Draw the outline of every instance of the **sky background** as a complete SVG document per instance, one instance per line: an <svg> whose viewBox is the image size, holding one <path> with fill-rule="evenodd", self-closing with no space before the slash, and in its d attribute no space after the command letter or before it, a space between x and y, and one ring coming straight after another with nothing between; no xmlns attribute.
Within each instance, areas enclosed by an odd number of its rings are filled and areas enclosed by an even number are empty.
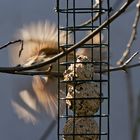
<svg viewBox="0 0 140 140"><path fill-rule="evenodd" d="M34 126L33 125L24 123L23 121L18 119L13 110L10 102L14 94L18 92L21 88L30 86L27 81L31 79L28 77L4 74L0 73L0 134L0 140L38 140L43 133L45 129L48 125L48 122L50 122L50 117L45 120L41 121L38 125ZM55 4L55 0L39 0L41 1L35 0L0 0L0 46L12 40L16 31L23 25L31 22L42 21L47 19L52 22L57 23L57 15L54 11ZM128 112L127 95L125 81L125 74L122 72L113 72L111 75L111 102L110 106L111 110L110 121L110 132L111 140L129 140L130 137L129 132L129 119ZM111 61L112 65L115 65L115 62L120 58L122 53L125 48L130 36L131 29L134 18L135 11L130 8L129 12L123 15L111 24ZM139 73L139 68L133 68L133 80L135 99L139 93L139 83L140 77ZM0 66L8 66L9 64L8 52L6 48L0 51ZM134 44L134 48L131 52L139 51L139 46L140 38L138 38ZM50 135L49 140L54 140L56 135L56 129ZM115 0L110 0L112 6ZM138 28L138 35L140 31Z"/></svg>

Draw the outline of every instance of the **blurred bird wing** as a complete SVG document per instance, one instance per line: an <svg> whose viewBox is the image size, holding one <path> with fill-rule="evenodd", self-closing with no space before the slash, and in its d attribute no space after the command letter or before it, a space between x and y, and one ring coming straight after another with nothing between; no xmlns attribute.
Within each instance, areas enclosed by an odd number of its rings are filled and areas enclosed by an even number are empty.
<svg viewBox="0 0 140 140"><path fill-rule="evenodd" d="M28 122L32 122L32 124L36 124L38 121L38 119L28 110L22 106L17 103L18 102L13 101L11 102L13 107L19 118L24 120L24 121L28 123Z"/></svg>
<svg viewBox="0 0 140 140"><path fill-rule="evenodd" d="M37 107L37 103L35 98L32 96L31 95L27 90L24 90L20 92L19 95L23 102L31 108L32 110L37 111L38 111Z"/></svg>
<svg viewBox="0 0 140 140"><path fill-rule="evenodd" d="M58 105L57 102L57 81L54 79L49 78L45 79L44 79L39 76L35 76L34 75L32 84L34 91L34 92L37 98L37 100L42 107L47 113L52 115L55 118L57 114Z"/></svg>
<svg viewBox="0 0 140 140"><path fill-rule="evenodd" d="M14 64L24 64L26 60L30 58L31 57L38 55L39 53L43 51L45 52L47 57L48 57L51 55L56 55L58 52L58 30L56 25L54 24L52 24L47 21L43 22L32 23L27 26L25 26L18 31L16 37L17 39L21 38L19 39L23 40L23 49L20 58L18 57L19 51L21 48L21 43L14 44L10 49L10 57L11 57ZM62 31L60 31L60 45L61 45L65 44L66 40L66 32ZM68 36L68 40L71 41L70 36Z"/></svg>

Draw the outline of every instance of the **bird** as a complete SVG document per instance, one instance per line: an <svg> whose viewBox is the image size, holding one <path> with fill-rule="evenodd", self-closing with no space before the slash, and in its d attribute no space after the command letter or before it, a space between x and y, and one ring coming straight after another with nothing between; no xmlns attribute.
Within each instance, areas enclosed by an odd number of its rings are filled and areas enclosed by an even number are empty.
<svg viewBox="0 0 140 140"><path fill-rule="evenodd" d="M32 91L25 89L19 92L18 96L19 100L14 100L14 98L11 102L14 109L17 115L26 122L30 122L34 124L36 124L39 120L40 116L45 116L49 115L56 119L58 114L58 78L52 75L42 76L37 75L32 77ZM53 24L46 20L45 22L40 21L36 23L32 23L23 27L23 28L19 29L16 35L16 37L21 39L22 41L23 39L23 49L19 58L15 56L15 52L17 52L17 47L12 47L11 51L11 55L13 64L20 64L20 66L25 67L31 66L35 64L38 64L47 60L48 60L54 56L60 52L58 51L63 51L62 48L58 49L58 30L55 24ZM60 45L64 45L66 42L66 34L64 31L60 31L59 38L60 36ZM57 66L57 62L55 62L51 64L51 71L57 72L58 71ZM60 97L64 97L65 96L65 92L64 91L65 87L66 86L62 85L60 91ZM48 70L48 66L43 66L45 67L37 68L36 71L46 71ZM65 105L64 100L60 105L60 113L63 113ZM72 59L73 59L73 55L71 52L68 57ZM65 68L63 67L59 70L63 73ZM69 43L71 39L69 35L68 37ZM60 60L62 61L66 58L64 57Z"/></svg>
<svg viewBox="0 0 140 140"><path fill-rule="evenodd" d="M59 114L63 114L66 104L65 100L60 100L60 106L58 106L58 77L50 75L43 76L37 75L32 77L32 90L27 90L26 88L20 91L17 98L13 99L11 102L14 109L19 118L23 119L26 122L30 122L35 125L40 119L50 116L54 119L57 119L58 111L59 107ZM64 51L63 48L58 49L58 30L55 24L53 24L46 20L47 21L41 21L27 25L17 31L16 38L23 40L23 49L19 58L18 54L19 48L19 44L11 47L11 52L12 63L24 67L32 66L48 60L59 53L60 51ZM90 60L92 56L93 61L99 61L100 59L99 55L100 49L98 48L93 48L93 57L91 54L91 48L81 48L76 51L76 56L81 55L87 56ZM61 47L67 43L72 44L70 33L66 38L67 32L59 30L59 43ZM104 36L98 34L85 44L100 44L100 37ZM66 88L65 84L61 84L59 91L60 98L65 98L66 96L65 90ZM58 72L58 65L57 61L51 64L51 72ZM47 71L49 67L48 66L45 66L35 69L37 71ZM103 60L106 60L107 52L103 47L102 52ZM74 53L70 53L67 60L74 61ZM64 73L66 67L60 66L60 72ZM64 57L59 60L64 61L67 59Z"/></svg>

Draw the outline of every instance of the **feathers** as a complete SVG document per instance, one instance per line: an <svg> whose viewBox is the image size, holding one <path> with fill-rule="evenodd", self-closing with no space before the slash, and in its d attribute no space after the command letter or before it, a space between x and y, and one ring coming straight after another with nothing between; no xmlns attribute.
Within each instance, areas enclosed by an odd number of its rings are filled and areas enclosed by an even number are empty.
<svg viewBox="0 0 140 140"><path fill-rule="evenodd" d="M27 26L22 27L24 28L19 29L17 33L16 38L23 40L23 50L19 59L18 55L19 49L18 50L17 46L12 47L11 52L11 56L14 64L18 65L19 64L23 66L28 66L33 65L38 63L43 62L49 59L55 55L59 53L58 44L58 30L55 24L52 24L47 21L42 22L32 23ZM60 45L62 45L66 44L66 32L62 31L60 31L59 34L60 42L59 40ZM55 62L52 69L52 71L57 71L57 65ZM71 52L68 56L70 59L73 58L73 54ZM68 39L69 42L71 42L71 39L70 34L67 39ZM66 58L64 57L59 61L62 61ZM42 70L48 69L46 68L42 68ZM62 71L64 71L64 68L62 68ZM61 48L60 51L62 51ZM19 45L18 47L20 48Z"/></svg>
<svg viewBox="0 0 140 140"><path fill-rule="evenodd" d="M33 110L37 111L38 110L37 107L37 103L35 98L33 98L27 90L24 90L20 92L19 95L23 102Z"/></svg>
<svg viewBox="0 0 140 140"><path fill-rule="evenodd" d="M47 21L43 22L32 23L27 26L22 27L24 28L19 29L16 35L16 38L23 40L23 50L19 59L18 63L23 64L28 60L26 59L32 58L30 57L38 56L43 53L45 56L50 58L58 53L58 30L55 24L52 24ZM60 31L59 35L60 37L60 45L61 45L65 44L66 40L66 34L64 31ZM18 55L18 51L17 46L15 48L11 50L12 52L12 54L16 55L17 52L17 56ZM17 58L16 60L14 55L13 62L16 63L17 63ZM70 40L70 35L68 39ZM16 50L16 53L15 52Z"/></svg>
<svg viewBox="0 0 140 140"><path fill-rule="evenodd" d="M11 103L13 107L19 118L24 120L24 121L28 123L31 122L32 124L36 124L37 122L37 120L35 116L31 114L28 110L16 102L14 101L11 102Z"/></svg>
<svg viewBox="0 0 140 140"><path fill-rule="evenodd" d="M53 77L46 77L34 76L33 79L32 83L33 93L30 92L26 90L24 90L20 92L18 97L17 100L12 100L12 105L15 111L19 118L23 119L26 122L30 122L33 124L35 124L40 120L45 118L46 120L47 116L50 116L54 118L52 119L56 119L57 118L58 104L58 94L57 96L58 91L57 86L58 86L57 79ZM63 113L64 111L65 103L66 102L62 100L60 106L60 113ZM65 96L64 91L63 93L61 89L60 92L60 97L64 97Z"/></svg>
<svg viewBox="0 0 140 140"><path fill-rule="evenodd" d="M52 77L48 76L50 77L45 77L41 78L40 76L34 76L33 79L32 85L37 98L39 103L40 103L43 109L54 118L56 117L58 112L57 113L58 109L58 82L57 78ZM62 114L64 110L65 106L64 107L65 101L63 100L61 101L60 102L60 114ZM63 97L64 99L65 93L63 92L64 88L64 87L61 87L60 94L61 99Z"/></svg>
<svg viewBox="0 0 140 140"><path fill-rule="evenodd" d="M34 76L33 79L32 85L34 90L34 92L37 98L39 103L41 106L41 108L47 112L50 112L47 114L51 114L54 118L57 116L57 111L58 107L57 100L58 100L57 95L58 90L57 89L57 79L45 77L47 78L44 79L38 76Z"/></svg>
<svg viewBox="0 0 140 140"><path fill-rule="evenodd" d="M58 81L56 77L50 77L45 76L43 77L37 76L33 76L32 85L32 92L30 91L24 90L19 93L16 99L12 100L12 105L16 112L18 116L26 122L32 122L34 125L41 117L42 119L45 115L45 119L49 115L53 117L55 119L57 118L58 102ZM47 21L46 21L44 22L33 23L20 29L17 34L17 38L19 38L24 41L23 42L23 50L21 54L20 58L14 56L19 53L18 52L15 48L11 51L11 55L13 59L13 63L17 65L19 62L21 66L26 67L24 66L29 66L46 61L47 60L58 53L58 30L56 27L56 25L52 24ZM60 45L61 45L65 44L66 38L65 32L61 31L60 32ZM54 62L52 66L52 70L57 71L57 64ZM64 101L61 106L60 112L62 113L64 109ZM43 67L36 70L46 70L49 68L47 67ZM65 97L64 96L64 91L63 93L61 89L61 96Z"/></svg>
<svg viewBox="0 0 140 140"><path fill-rule="evenodd" d="M47 21L43 22L39 22L35 24L36 23L33 23L29 25L24 27L20 30L19 31L18 37L24 41L25 43L24 47L25 45L26 47L26 43L30 46L26 48L30 49L27 51L31 53L29 57L33 56L34 55L38 55L41 51L45 50L43 51L48 55L54 54L58 53L58 30L54 24L51 24ZM65 32L60 31L60 43L61 45L65 43Z"/></svg>

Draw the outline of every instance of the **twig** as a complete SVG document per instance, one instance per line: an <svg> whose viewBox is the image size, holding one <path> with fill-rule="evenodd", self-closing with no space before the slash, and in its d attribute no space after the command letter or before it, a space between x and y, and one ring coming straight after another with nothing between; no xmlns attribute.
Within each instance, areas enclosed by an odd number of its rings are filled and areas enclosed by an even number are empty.
<svg viewBox="0 0 140 140"><path fill-rule="evenodd" d="M110 72L119 71L121 70L122 72L122 70L125 71L128 69L135 68L135 67L139 67L140 65L140 63L135 63L137 64L127 65L122 65L115 67L113 67L109 69ZM107 72L107 70L103 70L102 72Z"/></svg>
<svg viewBox="0 0 140 140"><path fill-rule="evenodd" d="M140 17L140 4L138 3L136 7L137 7L137 11L134 21L132 28L132 30L130 38L125 51L124 51L123 55L119 61L116 63L119 65L123 64L127 57L129 53L133 43L135 41L136 37L138 24Z"/></svg>
<svg viewBox="0 0 140 140"><path fill-rule="evenodd" d="M140 66L140 63L131 65L128 65L134 58L135 57L139 54L139 52L135 52L128 60L127 59L125 63L119 66L109 69L110 72L114 71L118 71L121 70L126 71L130 68L131 68L135 67ZM108 70L104 71L102 72L108 72L106 71Z"/></svg>
<svg viewBox="0 0 140 140"><path fill-rule="evenodd" d="M1 47L0 46L0 50L9 46L10 45L18 43L22 43L24 41L22 40L13 40L15 41L11 41Z"/></svg>
<svg viewBox="0 0 140 140"><path fill-rule="evenodd" d="M32 76L37 75L48 75L56 77L63 77L63 73L53 72L51 72L51 67L52 69L51 64L47 71L19 71L21 72L14 71L8 72L2 71L2 73L7 73L11 74L24 75ZM139 54L139 52L135 52L124 64L119 66L110 68L109 71L110 72L119 71L121 70L126 71L131 68L138 67L140 66L140 63L129 65L128 65L134 58L135 57ZM106 70L103 70L102 73L108 72L107 68ZM101 71L95 71L95 73L99 73ZM19 67L18 65L17 67Z"/></svg>
<svg viewBox="0 0 140 140"><path fill-rule="evenodd" d="M129 0L123 4L121 8L105 21L97 28L87 36L83 39L71 47L66 50L65 52L61 52L50 59L46 61L39 64L35 64L34 66L24 67L0 67L0 72L7 72L5 73L17 71L20 72L18 71L30 70L39 68L52 63L61 58L70 53L74 50L81 47L82 45L92 38L97 34L104 28L109 24L112 22L122 14L134 0Z"/></svg>
<svg viewBox="0 0 140 140"><path fill-rule="evenodd" d="M46 140L46 139L50 134L56 125L57 121L55 120L53 120L49 126L45 131L41 137L40 140Z"/></svg>
<svg viewBox="0 0 140 140"><path fill-rule="evenodd" d="M51 76L58 77L63 77L63 74L62 73L54 72L38 71L24 71L18 72L14 71L16 72L0 72L3 73L11 74L22 75L30 76L39 75L44 75L49 76L47 75Z"/></svg>
<svg viewBox="0 0 140 140"><path fill-rule="evenodd" d="M133 59L133 58L139 54L138 50L137 52L132 55L128 60L123 63L123 65L128 65Z"/></svg>
<svg viewBox="0 0 140 140"><path fill-rule="evenodd" d="M126 75L126 81L128 97L128 109L129 113L130 125L131 139L133 140L133 127L134 123L133 125L134 121L134 97L133 92L132 77L131 72L128 68ZM123 55L119 61L116 63L119 65L127 65L127 61L124 63L125 60L129 57L132 46L132 45L134 42L135 41L137 32L138 24L140 17L140 5L138 1L137 6L137 10L136 14L132 28L132 30L130 38L127 45L126 49L123 54Z"/></svg>
<svg viewBox="0 0 140 140"><path fill-rule="evenodd" d="M48 75L56 77L63 77L63 74L61 73L56 72L52 72L38 71L28 71L22 72L23 71L19 72L1 72L4 73L12 74L23 75L27 75L31 76L38 75ZM140 67L140 63L135 63L137 64L127 65L122 65L115 67L111 67L109 70L109 72L121 71L125 71L132 68L139 67ZM108 72L108 70L103 70L102 73ZM99 71L94 71L97 73L99 73Z"/></svg>
<svg viewBox="0 0 140 140"><path fill-rule="evenodd" d="M8 72L2 71L4 72L0 72L3 73L13 74L20 75L25 75L29 76L40 75L48 75L56 77L63 77L63 73L53 72L38 71L27 71L21 72L23 71L19 72L14 71L12 72ZM109 72L121 71L125 71L132 68L139 67L140 67L140 63L135 63L137 64L127 65L122 65L115 67L111 67L109 70ZM103 70L102 73L104 73L108 72L108 70ZM97 73L99 73L99 71L94 71Z"/></svg>
<svg viewBox="0 0 140 140"><path fill-rule="evenodd" d="M20 57L23 50L23 39L21 42L21 48L19 52L19 57Z"/></svg>

